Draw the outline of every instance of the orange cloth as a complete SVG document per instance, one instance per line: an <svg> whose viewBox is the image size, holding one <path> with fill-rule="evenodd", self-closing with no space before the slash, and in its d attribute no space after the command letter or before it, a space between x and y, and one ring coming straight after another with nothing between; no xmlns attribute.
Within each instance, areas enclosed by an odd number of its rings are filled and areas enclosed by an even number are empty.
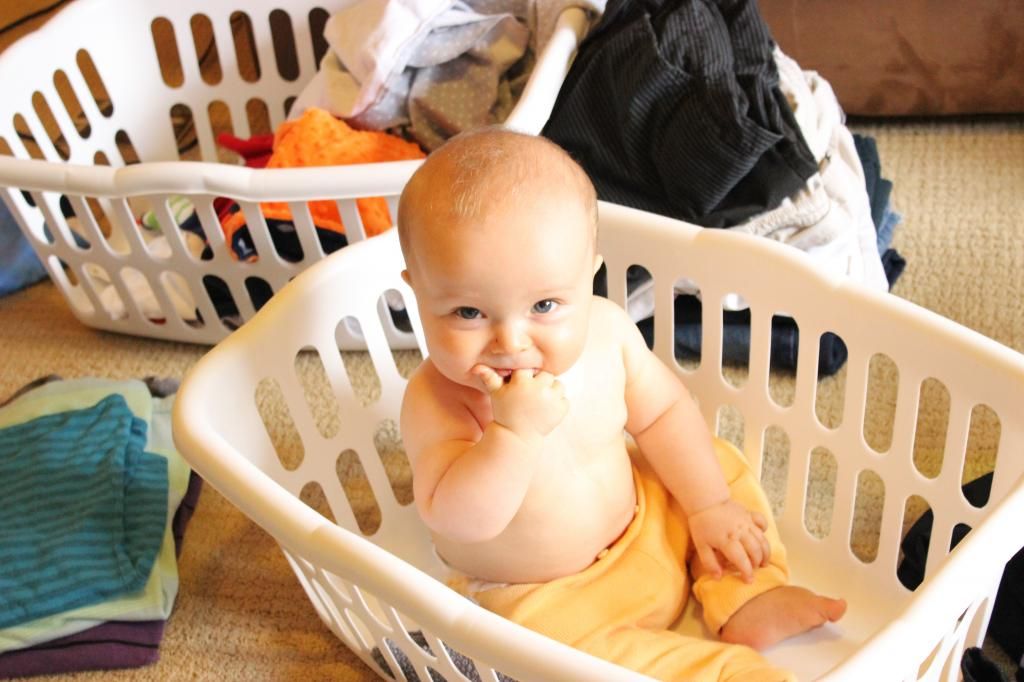
<svg viewBox="0 0 1024 682"><path fill-rule="evenodd" d="M356 130L322 109L312 108L306 110L300 118L282 123L275 132L273 151L266 168L286 168L343 165L418 159L425 158L426 154L416 144L385 132ZM382 197L357 199L357 205L367 236L374 236L388 229L392 223L386 202ZM345 230L335 200L323 200L309 202L312 221L318 227L343 233ZM265 217L287 221L293 221L287 202L262 202L261 208ZM241 210L223 219L222 228L229 244L234 233L247 223Z"/></svg>

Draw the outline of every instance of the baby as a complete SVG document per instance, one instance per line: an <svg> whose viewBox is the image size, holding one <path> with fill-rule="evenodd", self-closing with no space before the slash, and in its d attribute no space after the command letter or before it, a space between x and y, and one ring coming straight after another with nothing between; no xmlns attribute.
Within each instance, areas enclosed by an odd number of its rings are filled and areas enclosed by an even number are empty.
<svg viewBox="0 0 1024 682"><path fill-rule="evenodd" d="M401 429L412 467L416 507L433 535L439 554L450 566L471 578L464 590L481 605L521 624L597 656L664 680L786 680L791 674L773 667L754 651L842 616L846 604L788 584L786 560L766 499L739 451L712 436L691 397L673 372L649 351L638 329L620 307L592 293L593 277L601 262L596 250L597 206L595 191L583 170L557 146L544 139L494 128L459 135L429 156L402 193L398 223L407 269L402 275L415 294L429 355L410 379L402 406ZM668 629L680 615L691 590L702 605L705 623L719 641L685 636Z"/></svg>

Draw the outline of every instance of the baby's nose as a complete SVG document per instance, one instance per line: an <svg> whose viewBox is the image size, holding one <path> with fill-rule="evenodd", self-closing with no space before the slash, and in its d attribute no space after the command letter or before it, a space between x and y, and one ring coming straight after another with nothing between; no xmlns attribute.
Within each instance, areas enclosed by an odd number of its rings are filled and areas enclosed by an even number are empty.
<svg viewBox="0 0 1024 682"><path fill-rule="evenodd" d="M506 322L496 326L494 344L496 351L503 353L516 353L524 351L531 347L532 343L531 339L525 325L514 322Z"/></svg>

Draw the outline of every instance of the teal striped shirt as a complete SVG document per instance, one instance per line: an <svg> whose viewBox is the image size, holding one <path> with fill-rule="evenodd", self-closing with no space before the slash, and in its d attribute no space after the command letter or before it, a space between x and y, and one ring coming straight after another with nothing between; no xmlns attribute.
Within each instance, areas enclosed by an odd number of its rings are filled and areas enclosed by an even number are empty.
<svg viewBox="0 0 1024 682"><path fill-rule="evenodd" d="M0 628L106 600L143 588L163 539L166 525L168 483L166 458L146 452L147 424L134 416L121 395L110 395L89 408L44 416L0 430L0 616Z"/></svg>

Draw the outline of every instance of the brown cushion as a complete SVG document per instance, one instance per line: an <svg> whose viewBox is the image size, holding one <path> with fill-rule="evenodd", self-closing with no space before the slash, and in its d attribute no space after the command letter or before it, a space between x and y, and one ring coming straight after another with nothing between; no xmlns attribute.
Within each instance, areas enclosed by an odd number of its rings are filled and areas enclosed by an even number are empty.
<svg viewBox="0 0 1024 682"><path fill-rule="evenodd" d="M1024 3L1020 0L759 0L761 10L780 48L806 69L816 70L831 83L841 104L848 114L872 116L1024 112Z"/></svg>

